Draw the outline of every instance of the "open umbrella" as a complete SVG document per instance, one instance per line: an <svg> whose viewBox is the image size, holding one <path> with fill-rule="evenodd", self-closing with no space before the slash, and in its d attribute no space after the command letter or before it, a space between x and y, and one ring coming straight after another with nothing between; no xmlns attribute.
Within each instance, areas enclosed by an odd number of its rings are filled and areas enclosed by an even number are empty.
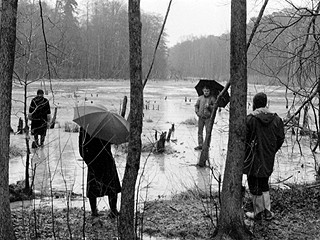
<svg viewBox="0 0 320 240"><path fill-rule="evenodd" d="M199 96L203 95L203 91L202 90L205 86L209 88L210 90L210 94L213 95L216 99L219 94L224 88L225 87L218 82L214 80L204 79L200 79L195 88ZM220 107L224 107L229 103L230 97L228 92L226 92L222 97L218 103L219 108Z"/></svg>
<svg viewBox="0 0 320 240"><path fill-rule="evenodd" d="M129 122L119 115L115 113L108 111L104 106L98 105L85 105L83 106L78 106L74 107L74 116L73 121L77 123L80 126L84 128L91 137L96 137L107 141L114 144L120 144L128 141L129 133Z"/></svg>

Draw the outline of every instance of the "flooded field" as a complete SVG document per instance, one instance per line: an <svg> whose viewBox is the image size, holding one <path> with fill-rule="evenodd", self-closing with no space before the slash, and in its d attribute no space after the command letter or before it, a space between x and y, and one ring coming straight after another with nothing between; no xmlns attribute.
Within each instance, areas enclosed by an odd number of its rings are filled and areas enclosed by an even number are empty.
<svg viewBox="0 0 320 240"><path fill-rule="evenodd" d="M197 125L185 124L195 118L194 107L197 96L194 87L197 82L187 81L150 81L146 86L144 93L144 99L145 105L143 127L143 144L147 145L155 142L155 132L161 133L169 129L175 123L175 131L171 141L166 143L166 151L162 154L158 154L147 151L142 153L138 186L141 200L169 197L174 193L178 193L191 187L195 187L202 191L218 190L218 185L212 174L223 174L224 167L227 151L229 114L228 106L217 114L213 130L210 152L210 162L212 170L208 168L202 169L196 167L200 152L193 149L197 144ZM66 132L65 125L71 123L73 118L73 107L79 104L88 104L97 103L102 104L112 111L120 112L123 98L127 96L130 104L130 86L129 81L82 81L78 82L53 82L46 96L50 102L52 110L57 107L57 122L54 129L49 129L44 148L32 150L30 174L34 177L35 190L44 193L52 189L64 191L72 191L80 194L84 192L86 181L86 167L79 154L78 147L78 133ZM310 150L311 140L307 137L299 138L299 145L295 136L288 131L284 145L277 155L276 160L275 170L272 176L272 184L298 183L311 182L315 180L315 162L319 156L318 152L313 155ZM269 98L269 109L277 114L284 118L288 110L285 106L284 88L260 86L249 86L248 97L248 102L252 102L253 95L260 90L266 92ZM10 159L9 180L11 184L24 179L25 169L25 156ZM22 89L16 87L13 91L12 128L16 129L19 117L22 117L23 106L21 102L24 93ZM113 146L113 152L121 179L122 179L126 161L126 153L123 146ZM11 134L11 145L15 145L21 148L25 148L25 136ZM41 85L34 83L28 87L28 108L31 98ZM252 108L248 106L248 113ZM106 199L101 201L107 203ZM293 99L289 97L289 101Z"/></svg>

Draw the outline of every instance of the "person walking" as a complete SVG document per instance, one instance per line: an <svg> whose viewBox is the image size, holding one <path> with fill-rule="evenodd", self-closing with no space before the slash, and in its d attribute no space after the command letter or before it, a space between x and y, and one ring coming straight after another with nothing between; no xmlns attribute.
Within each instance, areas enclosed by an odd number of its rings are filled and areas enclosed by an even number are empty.
<svg viewBox="0 0 320 240"><path fill-rule="evenodd" d="M47 129L50 125L51 117L51 111L49 101L44 96L44 92L42 89L38 89L40 90L37 90L37 96L33 98L30 104L28 117L31 121L31 133L34 137L34 144L32 144L33 149L34 148L41 147L44 145ZM40 137L40 143L39 140L39 135Z"/></svg>
<svg viewBox="0 0 320 240"><path fill-rule="evenodd" d="M203 145L203 132L205 126L206 132L209 126L210 118L213 109L213 105L216 100L214 96L210 95L210 89L206 86L204 86L202 90L203 91L203 95L199 96L195 105L195 112L198 117L198 146L193 149L197 150L201 150Z"/></svg>
<svg viewBox="0 0 320 240"><path fill-rule="evenodd" d="M117 210L117 194L121 192L121 188L119 178L116 167L115 161L112 154L111 149L111 143L101 139L90 136L81 126L79 136L79 149L80 155L83 159L88 167L87 178L87 189L86 194L89 199L90 206L91 210L91 214L94 218L100 215L97 208L97 197L108 196L108 200L110 208L110 212L109 217L112 218L118 217L119 213Z"/></svg>
<svg viewBox="0 0 320 240"><path fill-rule="evenodd" d="M260 92L255 95L253 99L253 112L247 116L246 124L247 128L246 145L246 157L244 163L244 168L243 173L247 175L249 190L252 196L253 212L246 212L246 216L252 219L261 220L263 216L266 220L270 220L274 217L274 213L271 210L271 203L269 189L269 179L273 171L276 152L280 149L285 139L284 126L282 119L275 113L270 112L267 107L267 94Z"/></svg>

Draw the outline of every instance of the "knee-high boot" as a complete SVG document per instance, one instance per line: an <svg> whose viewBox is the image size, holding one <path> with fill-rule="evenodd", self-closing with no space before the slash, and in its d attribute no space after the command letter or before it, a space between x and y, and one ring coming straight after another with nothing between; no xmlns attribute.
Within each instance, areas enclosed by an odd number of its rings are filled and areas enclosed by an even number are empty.
<svg viewBox="0 0 320 240"><path fill-rule="evenodd" d="M266 220L270 220L274 217L274 213L272 212L271 211L271 203L270 194L268 190L267 192L263 192L263 193L262 197L263 196L264 205L265 211L264 209L265 218Z"/></svg>
<svg viewBox="0 0 320 240"><path fill-rule="evenodd" d="M252 195L252 199L254 212L247 212L246 215L249 218L257 220L261 220L262 216L262 215L264 212L264 206L263 195Z"/></svg>

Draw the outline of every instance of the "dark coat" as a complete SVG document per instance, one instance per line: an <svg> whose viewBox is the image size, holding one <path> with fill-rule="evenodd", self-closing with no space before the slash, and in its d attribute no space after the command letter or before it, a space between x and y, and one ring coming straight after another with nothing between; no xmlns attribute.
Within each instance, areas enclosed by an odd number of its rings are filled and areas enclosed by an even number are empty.
<svg viewBox="0 0 320 240"><path fill-rule="evenodd" d="M36 96L38 97L33 98L30 104L29 111L32 117L31 124L31 133L34 135L45 135L46 133L47 127L48 115L51 114L51 111L49 102L47 98Z"/></svg>
<svg viewBox="0 0 320 240"><path fill-rule="evenodd" d="M248 115L246 124L247 128L246 145L246 157L244 163L244 173L252 176L259 177L268 177L272 174L274 165L275 155L282 145L284 141L285 137L284 130L284 126L281 118L275 113L271 113L265 108L258 108L253 113Z"/></svg>
<svg viewBox="0 0 320 240"><path fill-rule="evenodd" d="M97 197L101 197L106 195L115 194L121 192L121 188L119 179L114 159L112 155L111 148L111 144L106 141L102 140L98 138L92 138L80 127L79 142L79 148L80 154L83 159L88 166L87 183L87 197L90 198Z"/></svg>

